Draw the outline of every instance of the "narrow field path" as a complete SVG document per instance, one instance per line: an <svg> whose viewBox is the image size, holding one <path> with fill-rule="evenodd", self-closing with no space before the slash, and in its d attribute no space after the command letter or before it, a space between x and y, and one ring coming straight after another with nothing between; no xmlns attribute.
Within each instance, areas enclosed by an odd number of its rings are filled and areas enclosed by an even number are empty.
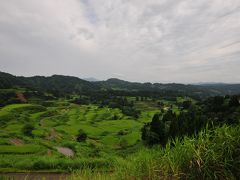
<svg viewBox="0 0 240 180"><path fill-rule="evenodd" d="M47 137L48 140L51 140L58 139L58 140L62 138L61 134L58 133L55 129L56 128L51 128L48 136Z"/></svg>
<svg viewBox="0 0 240 180"><path fill-rule="evenodd" d="M31 172L27 173L28 172L24 173L0 173L0 177L3 177L3 179L7 179L12 180L16 179L17 180L65 180L69 179L70 175L71 174L66 173L62 173L40 172Z"/></svg>

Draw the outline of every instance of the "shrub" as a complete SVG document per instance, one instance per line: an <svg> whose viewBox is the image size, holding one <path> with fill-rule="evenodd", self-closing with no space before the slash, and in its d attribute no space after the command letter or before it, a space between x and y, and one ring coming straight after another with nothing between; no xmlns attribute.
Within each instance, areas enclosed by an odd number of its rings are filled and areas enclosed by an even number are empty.
<svg viewBox="0 0 240 180"><path fill-rule="evenodd" d="M77 139L78 142L82 142L86 141L87 137L87 135L81 128L78 132Z"/></svg>
<svg viewBox="0 0 240 180"><path fill-rule="evenodd" d="M22 133L27 136L32 136L33 135L32 132L35 128L34 127L32 124L25 124L23 128L22 129Z"/></svg>
<svg viewBox="0 0 240 180"><path fill-rule="evenodd" d="M123 149L128 147L128 143L126 139L124 138L121 139L119 145L120 143L121 148L123 148Z"/></svg>

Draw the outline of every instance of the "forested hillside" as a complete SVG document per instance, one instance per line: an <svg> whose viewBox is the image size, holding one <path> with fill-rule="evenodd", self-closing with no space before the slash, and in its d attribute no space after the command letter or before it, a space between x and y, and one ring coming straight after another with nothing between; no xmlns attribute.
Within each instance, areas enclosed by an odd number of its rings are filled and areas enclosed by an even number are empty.
<svg viewBox="0 0 240 180"><path fill-rule="evenodd" d="M172 83L171 84L149 83L141 83L124 81L119 79L114 78L103 81L90 82L76 77L59 75L54 75L49 77L39 76L29 77L15 76L4 72L0 72L0 85L1 89L19 87L33 89L44 92L61 93L61 95L65 95L71 93L86 93L94 91L112 90L129 92L152 92L167 95L185 95L199 97L206 97L220 95L228 95L236 94L240 93L240 84L209 84L195 85L187 84L189 85Z"/></svg>

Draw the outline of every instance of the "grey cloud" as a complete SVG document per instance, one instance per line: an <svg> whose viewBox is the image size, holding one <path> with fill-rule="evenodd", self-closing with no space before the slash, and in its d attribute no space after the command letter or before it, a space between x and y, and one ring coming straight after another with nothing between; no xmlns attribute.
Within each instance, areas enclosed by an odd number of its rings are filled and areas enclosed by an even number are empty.
<svg viewBox="0 0 240 180"><path fill-rule="evenodd" d="M77 28L77 34L81 36L81 35L85 36L83 37L88 40L93 38L94 36L90 31L84 28Z"/></svg>
<svg viewBox="0 0 240 180"><path fill-rule="evenodd" d="M235 41L230 43L231 44L227 44L221 47L220 48L220 49L225 48L236 45L236 44L240 44L240 39L239 41Z"/></svg>
<svg viewBox="0 0 240 180"><path fill-rule="evenodd" d="M49 0L12 0L0 2L0 70L20 75L32 75L67 74L82 77L95 77L101 79L109 78L114 76L128 80L135 81L170 82L192 82L215 81L240 82L239 66L240 16L239 10L240 4L239 0L231 0L227 1L221 0L163 0L159 1L155 0L142 1L136 0L116 0L112 1L104 0L71 0L67 1Z"/></svg>

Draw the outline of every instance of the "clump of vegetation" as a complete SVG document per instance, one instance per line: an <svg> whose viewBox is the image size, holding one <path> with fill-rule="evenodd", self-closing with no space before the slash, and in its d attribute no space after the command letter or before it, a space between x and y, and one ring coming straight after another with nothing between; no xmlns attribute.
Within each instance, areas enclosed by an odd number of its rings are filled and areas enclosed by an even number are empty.
<svg viewBox="0 0 240 180"><path fill-rule="evenodd" d="M124 138L122 138L119 143L120 147L123 149L127 148L128 145L128 141Z"/></svg>
<svg viewBox="0 0 240 180"><path fill-rule="evenodd" d="M27 136L33 136L32 131L35 129L33 125L28 123L27 125L26 123L22 129L22 133Z"/></svg>
<svg viewBox="0 0 240 180"><path fill-rule="evenodd" d="M87 135L81 128L78 132L77 139L78 142L82 142L86 141L87 137Z"/></svg>
<svg viewBox="0 0 240 180"><path fill-rule="evenodd" d="M120 136L126 135L130 132L126 129L122 130L120 130L117 134Z"/></svg>

